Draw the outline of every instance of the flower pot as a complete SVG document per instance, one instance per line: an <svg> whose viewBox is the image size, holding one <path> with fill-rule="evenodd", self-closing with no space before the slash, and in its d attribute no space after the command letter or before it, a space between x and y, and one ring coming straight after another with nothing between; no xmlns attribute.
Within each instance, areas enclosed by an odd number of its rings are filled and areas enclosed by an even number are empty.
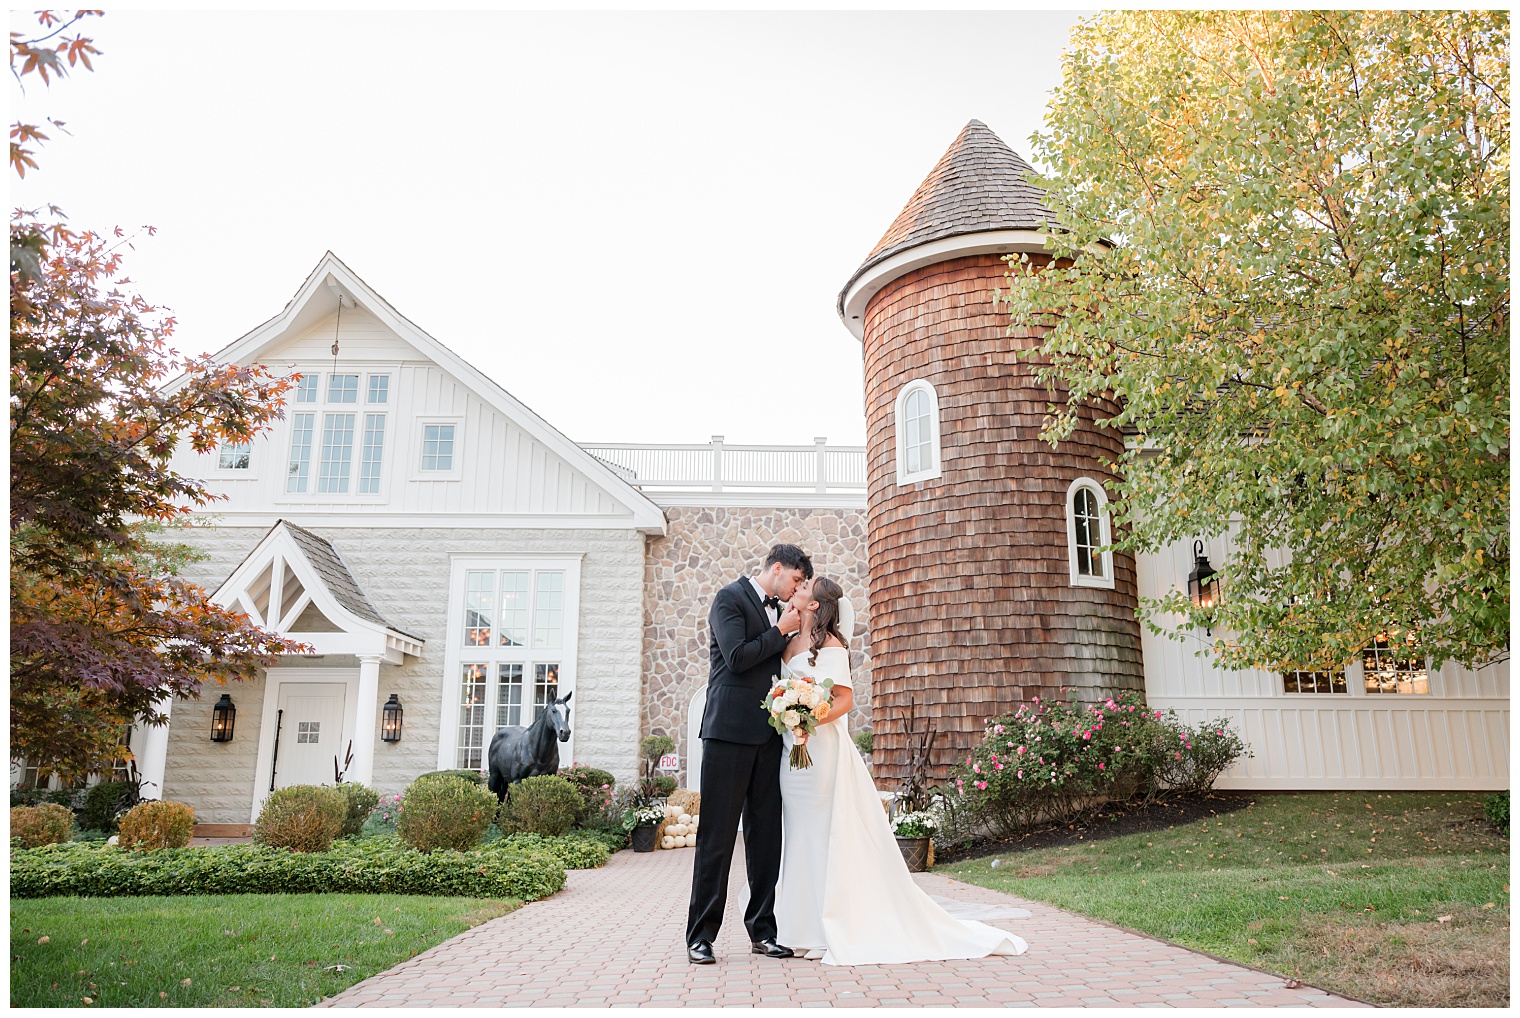
<svg viewBox="0 0 1520 1018"><path fill-rule="evenodd" d="M657 842L657 827L653 825L645 825L634 828L631 833L632 847L635 852L650 852L655 849Z"/></svg>
<svg viewBox="0 0 1520 1018"><path fill-rule="evenodd" d="M896 837L898 846L910 872L925 872L928 868L931 838L927 837Z"/></svg>

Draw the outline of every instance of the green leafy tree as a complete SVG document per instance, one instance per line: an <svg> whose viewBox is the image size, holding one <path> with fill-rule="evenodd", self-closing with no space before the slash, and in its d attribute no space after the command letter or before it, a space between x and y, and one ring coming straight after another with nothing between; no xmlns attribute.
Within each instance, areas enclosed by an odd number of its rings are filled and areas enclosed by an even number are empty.
<svg viewBox="0 0 1520 1018"><path fill-rule="evenodd" d="M161 724L168 698L197 696L204 683L256 678L260 665L301 645L254 627L246 615L213 604L206 591L175 577L186 550L154 537L214 498L199 482L169 470L170 455L181 442L200 452L226 441L247 441L280 414L289 379L273 377L263 366L239 367L180 357L168 346L174 320L132 291L123 273L123 238L74 229L52 208L16 211L11 218L10 351L10 730L12 754L70 781L110 768L123 725L138 717ZM95 51L86 37L61 35L88 11L70 18L41 11L39 39L11 38L12 72L19 82L34 74L44 81ZM18 175L38 166L26 145L46 138L36 127L12 124L12 167ZM187 378L170 392L157 387L164 378L182 372Z"/></svg>
<svg viewBox="0 0 1520 1018"><path fill-rule="evenodd" d="M1038 325L1030 361L1058 395L1044 432L1052 442L1065 438L1096 397L1116 398L1121 412L1098 423L1134 431L1114 504L1116 545L1140 551L1227 532L1218 606L1199 609L1180 591L1143 605L1155 630L1167 630L1170 612L1188 626L1212 625L1214 654L1228 667L1339 667L1376 636L1385 633L1436 659L1478 663L1508 645L1509 24L1505 11L1133 12L1102 13L1075 28L1036 154L1051 171L1042 181L1061 220L1051 268L1011 258L1007 299L1014 334Z"/></svg>

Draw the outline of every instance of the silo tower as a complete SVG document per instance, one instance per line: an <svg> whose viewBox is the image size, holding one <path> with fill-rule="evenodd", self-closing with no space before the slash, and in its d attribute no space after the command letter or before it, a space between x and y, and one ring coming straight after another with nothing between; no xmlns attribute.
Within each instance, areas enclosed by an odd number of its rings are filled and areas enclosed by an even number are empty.
<svg viewBox="0 0 1520 1018"><path fill-rule="evenodd" d="M1042 261L1047 223L1055 222L1024 160L979 121L970 121L840 292L836 309L863 346L868 460L868 532L875 774L883 789L894 786L906 769L902 714L911 698L938 729L934 757L939 777L981 737L985 720L1036 697L1092 700L1143 686L1134 561L1131 555L1100 551L1109 538L1106 489L1112 489L1123 436L1090 423L1115 412L1113 406L1084 407L1084 425L1054 449L1038 435L1053 395L1015 352L1038 344L1038 329L1010 334L1007 315L994 302L994 289L1006 286L1004 254L1023 251Z"/></svg>

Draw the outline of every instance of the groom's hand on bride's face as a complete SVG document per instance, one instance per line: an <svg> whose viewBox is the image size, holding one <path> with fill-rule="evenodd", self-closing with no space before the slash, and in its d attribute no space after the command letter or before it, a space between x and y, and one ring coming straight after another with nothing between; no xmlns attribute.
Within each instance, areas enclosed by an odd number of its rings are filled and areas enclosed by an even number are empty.
<svg viewBox="0 0 1520 1018"><path fill-rule="evenodd" d="M780 616L777 623L777 627L784 635L791 636L801 629L801 616L795 607L788 603L786 609Z"/></svg>

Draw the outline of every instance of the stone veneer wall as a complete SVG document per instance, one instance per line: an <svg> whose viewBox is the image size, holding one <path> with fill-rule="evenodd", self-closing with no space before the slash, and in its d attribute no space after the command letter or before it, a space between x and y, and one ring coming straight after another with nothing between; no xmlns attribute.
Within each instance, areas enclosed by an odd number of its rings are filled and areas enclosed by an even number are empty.
<svg viewBox="0 0 1520 1018"><path fill-rule="evenodd" d="M645 732L673 736L683 765L677 780L686 781L688 708L695 693L707 683L710 661L710 637L706 617L715 593L738 577L758 572L770 547L779 543L797 544L810 555L816 572L838 580L856 609L856 630L850 646L855 706L847 722L852 732L871 725L871 647L867 584L865 512L855 509L717 508L668 507L667 537L649 537L644 566L644 633L643 652Z"/></svg>
<svg viewBox="0 0 1520 1018"><path fill-rule="evenodd" d="M631 530L404 528L330 528L295 520L330 541L380 614L393 626L427 640L422 656L401 666L381 665L379 703L396 692L406 709L402 741L382 744L376 735L373 786L382 793L399 793L414 776L437 767L443 689L450 555L481 556L545 553L582 555L578 658L573 717L577 760L611 771L621 782L634 777L640 721L641 604L644 577L643 536ZM208 688L201 700L176 703L172 709L164 796L194 805L202 822L248 823L255 781L268 781L268 775L254 775L265 682L259 682ZM186 578L214 590L268 532L265 528L207 527L181 538L209 555L186 570ZM221 745L209 743L209 708L225 687L238 707L235 741ZM357 661L330 657L312 666L357 668Z"/></svg>
<svg viewBox="0 0 1520 1018"><path fill-rule="evenodd" d="M1032 366L1017 353L1038 343L1031 331L1012 336L993 296L1007 269L997 254L952 259L908 272L876 294L866 309L864 337L875 725L874 775L885 788L903 776L907 757L900 713L913 697L920 717L934 718L938 731L934 754L938 777L980 737L986 720L1035 697L1059 698L1066 686L1075 699L1144 688L1135 567L1132 555L1114 553L1115 589L1072 586L1069 575L1065 500L1068 487L1078 476L1113 485L1112 463L1124 448L1119 433L1094 427L1091 407L1074 435L1054 449L1038 435L1054 394L1033 379ZM904 486L896 482L895 402L904 384L922 377L936 387L941 429L942 476Z"/></svg>

